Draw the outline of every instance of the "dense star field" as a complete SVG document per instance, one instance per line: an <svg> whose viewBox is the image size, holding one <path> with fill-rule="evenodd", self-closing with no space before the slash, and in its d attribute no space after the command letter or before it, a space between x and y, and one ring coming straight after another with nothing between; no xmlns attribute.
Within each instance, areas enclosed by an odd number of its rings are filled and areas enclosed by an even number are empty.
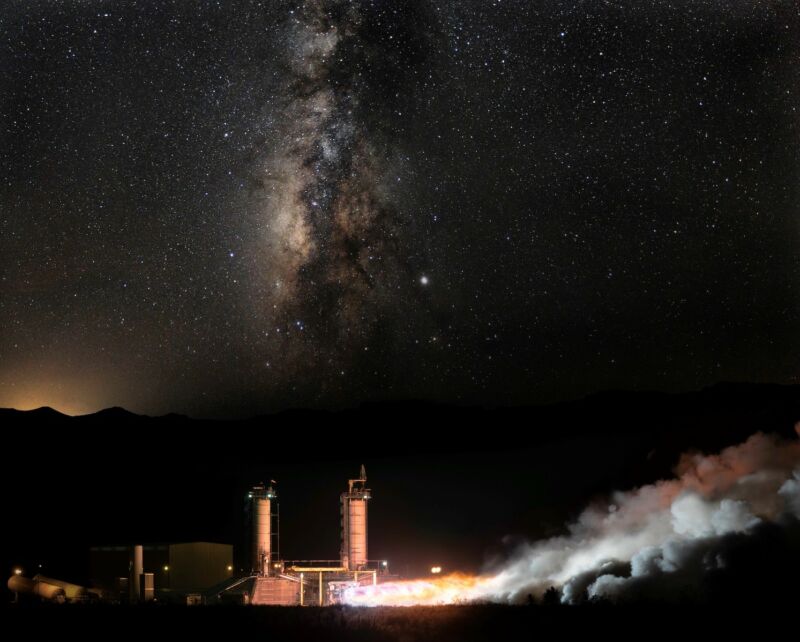
<svg viewBox="0 0 800 642"><path fill-rule="evenodd" d="M422 397L445 401L511 404L562 399L606 388L693 388L721 380L796 382L800 332L800 181L800 13L795 0L316 0L276 1L8 0L0 12L0 405L27 408L46 404L73 413L118 404L139 412L237 416L294 406L355 404L368 399Z"/></svg>

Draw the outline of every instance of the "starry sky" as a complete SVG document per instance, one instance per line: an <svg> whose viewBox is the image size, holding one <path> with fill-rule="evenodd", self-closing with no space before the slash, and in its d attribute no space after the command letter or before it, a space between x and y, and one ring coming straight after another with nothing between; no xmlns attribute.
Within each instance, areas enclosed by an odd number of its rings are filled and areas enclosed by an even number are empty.
<svg viewBox="0 0 800 642"><path fill-rule="evenodd" d="M454 403L521 404L562 400L609 388L685 390L724 380L797 382L800 371L800 139L800 11L794 0L504 0L7 0L0 8L0 406L27 408L47 405L76 414L118 404L136 412L237 416L301 406L340 407L377 399L425 398Z"/></svg>

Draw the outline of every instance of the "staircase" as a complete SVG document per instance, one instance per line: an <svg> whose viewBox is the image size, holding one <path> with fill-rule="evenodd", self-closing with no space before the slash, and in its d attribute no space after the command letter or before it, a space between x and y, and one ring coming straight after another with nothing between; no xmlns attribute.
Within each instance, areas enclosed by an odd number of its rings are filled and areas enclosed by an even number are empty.
<svg viewBox="0 0 800 642"><path fill-rule="evenodd" d="M299 581L293 578L278 576L276 577L260 577L256 578L251 599L251 604L256 605L280 605L284 606L299 605L300 599L300 588Z"/></svg>

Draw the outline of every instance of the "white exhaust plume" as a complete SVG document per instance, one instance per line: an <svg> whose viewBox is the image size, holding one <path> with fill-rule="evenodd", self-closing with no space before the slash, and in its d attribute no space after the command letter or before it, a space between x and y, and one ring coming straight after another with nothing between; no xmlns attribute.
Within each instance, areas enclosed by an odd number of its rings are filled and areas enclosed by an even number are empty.
<svg viewBox="0 0 800 642"><path fill-rule="evenodd" d="M587 508L564 536L527 545L501 570L477 576L454 575L430 580L391 582L375 586L352 588L346 593L346 601L353 605L398 605L437 604L474 601L515 602L523 600L530 594L539 596L550 586L560 587L563 602L573 603L588 598L623 599L649 582L663 587L678 586L684 595L707 574L726 567L725 545L731 537L754 540L768 524L779 528L795 526L800 518L800 441L757 433L740 445L730 447L715 455L684 454L677 463L675 479L661 481L630 491L613 493L609 504Z"/></svg>

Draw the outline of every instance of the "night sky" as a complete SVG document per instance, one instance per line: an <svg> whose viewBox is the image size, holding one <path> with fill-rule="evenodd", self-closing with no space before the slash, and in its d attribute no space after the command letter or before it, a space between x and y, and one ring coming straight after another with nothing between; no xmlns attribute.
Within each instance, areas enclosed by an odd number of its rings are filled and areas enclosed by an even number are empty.
<svg viewBox="0 0 800 642"><path fill-rule="evenodd" d="M7 0L0 9L0 406L26 408L48 405L73 414L119 404L136 412L236 416L300 406L347 406L373 399L427 398L449 402L513 404L561 400L608 388L692 389L722 380L797 382L800 345L800 145L800 11L795 0L393 0L221 1L145 0Z"/></svg>

